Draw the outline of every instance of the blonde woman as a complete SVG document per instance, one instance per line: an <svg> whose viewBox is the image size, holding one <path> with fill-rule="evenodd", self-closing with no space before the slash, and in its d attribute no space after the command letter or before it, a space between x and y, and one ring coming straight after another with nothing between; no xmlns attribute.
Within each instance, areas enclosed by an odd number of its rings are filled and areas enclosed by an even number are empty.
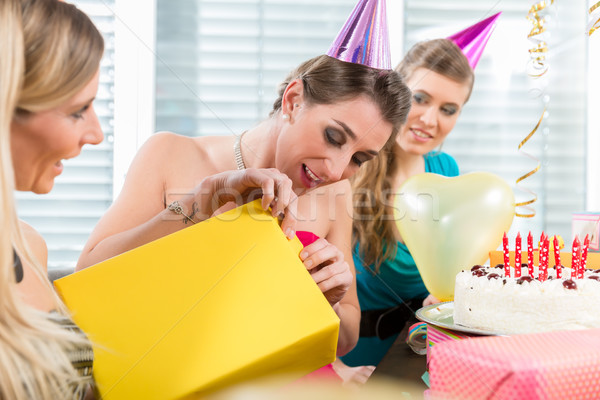
<svg viewBox="0 0 600 400"><path fill-rule="evenodd" d="M75 398L82 396L91 381L92 350L85 337L70 321L62 305L45 277L44 244L32 229L19 223L17 219L13 189L46 193L51 189L54 177L62 170L61 160L77 155L84 143L99 143L103 137L91 105L97 89L99 64L103 53L103 39L88 17L71 5L53 0L3 0L0 4L0 151L1 155L0 192L2 206L0 236L0 399L42 399Z"/></svg>
<svg viewBox="0 0 600 400"><path fill-rule="evenodd" d="M62 160L77 156L84 144L99 144L104 137L92 105L98 88L99 68L104 46L102 37L87 16L72 5L56 0L1 0L0 6L0 203L2 208L0 221L0 399L68 399L82 397L90 385L93 358L92 347L84 335L71 321L63 305L56 295L46 277L46 248L43 239L29 226L17 220L13 190L47 193L52 189L55 179L63 170ZM268 207L273 201L274 185L285 185L288 178L266 171L255 170L216 175L203 185L209 194L225 187L242 192L249 188L260 188L271 196L263 196L263 207ZM276 202L279 209L295 211L295 196L291 195ZM291 211L286 221L291 230L296 226Z"/></svg>

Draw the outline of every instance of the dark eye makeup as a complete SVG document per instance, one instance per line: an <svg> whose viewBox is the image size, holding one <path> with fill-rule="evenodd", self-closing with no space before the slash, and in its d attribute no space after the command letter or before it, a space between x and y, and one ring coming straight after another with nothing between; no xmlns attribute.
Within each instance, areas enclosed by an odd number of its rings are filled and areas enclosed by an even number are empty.
<svg viewBox="0 0 600 400"><path fill-rule="evenodd" d="M415 92L413 95L413 101L417 104L424 104L428 102L430 97L426 94L421 92ZM451 116L457 113L458 109L459 108L453 105L449 105L445 104L447 105L443 105L440 109L442 113L448 116Z"/></svg>
<svg viewBox="0 0 600 400"><path fill-rule="evenodd" d="M347 143L347 136L351 134L354 139L356 137L352 132L348 133L348 130L343 131L333 128L326 128L324 132L324 136L327 142L332 145L340 148ZM358 152L353 155L351 159L354 164L360 167L364 162L368 161L373 158L373 156L363 152ZM378 153L372 152L376 155ZM343 124L337 121L339 124Z"/></svg>
<svg viewBox="0 0 600 400"><path fill-rule="evenodd" d="M325 130L325 136L327 141L331 144L335 146L340 147L346 143L346 136L341 132L335 129L327 128Z"/></svg>

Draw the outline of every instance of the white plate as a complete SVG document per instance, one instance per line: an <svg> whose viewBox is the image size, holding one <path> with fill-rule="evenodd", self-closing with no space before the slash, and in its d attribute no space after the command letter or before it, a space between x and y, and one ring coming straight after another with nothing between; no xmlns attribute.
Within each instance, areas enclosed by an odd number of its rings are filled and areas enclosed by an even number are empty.
<svg viewBox="0 0 600 400"><path fill-rule="evenodd" d="M429 324L456 331L479 335L502 336L507 335L507 333L467 327L455 324L453 320L453 302L444 302L427 306L417 310L416 317L420 320Z"/></svg>

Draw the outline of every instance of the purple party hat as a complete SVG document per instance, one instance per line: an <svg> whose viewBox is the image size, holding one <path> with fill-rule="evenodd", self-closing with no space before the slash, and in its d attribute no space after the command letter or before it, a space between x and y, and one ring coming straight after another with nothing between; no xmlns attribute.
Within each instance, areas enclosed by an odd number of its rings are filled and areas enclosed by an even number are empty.
<svg viewBox="0 0 600 400"><path fill-rule="evenodd" d="M455 43L462 51L467 58L470 65L474 70L490 37L494 29L501 12L498 13L479 22L447 38Z"/></svg>
<svg viewBox="0 0 600 400"><path fill-rule="evenodd" d="M385 0L359 0L345 24L338 34L327 53L328 56L347 62L361 64L378 69L391 69L391 61L387 22Z"/></svg>

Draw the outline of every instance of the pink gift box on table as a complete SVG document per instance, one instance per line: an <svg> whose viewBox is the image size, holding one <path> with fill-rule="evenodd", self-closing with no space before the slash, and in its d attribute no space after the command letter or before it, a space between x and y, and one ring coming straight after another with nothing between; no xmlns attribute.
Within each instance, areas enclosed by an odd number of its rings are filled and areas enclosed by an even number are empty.
<svg viewBox="0 0 600 400"><path fill-rule="evenodd" d="M573 239L576 235L581 239L588 235L590 240L589 247L590 251L600 251L600 213L596 212L583 212L581 213L572 213L572 235Z"/></svg>
<svg viewBox="0 0 600 400"><path fill-rule="evenodd" d="M477 335L460 332L446 328L444 328L430 324L427 324L427 363L429 364L431 357L432 349L438 344L450 340L450 341L468 339L474 337L482 337L479 335Z"/></svg>
<svg viewBox="0 0 600 400"><path fill-rule="evenodd" d="M429 370L431 391L429 395L433 399L585 399L598 398L600 394L600 328L587 330L547 332L527 335L475 337L468 340L451 340L438 343L431 349L431 358L429 362Z"/></svg>

